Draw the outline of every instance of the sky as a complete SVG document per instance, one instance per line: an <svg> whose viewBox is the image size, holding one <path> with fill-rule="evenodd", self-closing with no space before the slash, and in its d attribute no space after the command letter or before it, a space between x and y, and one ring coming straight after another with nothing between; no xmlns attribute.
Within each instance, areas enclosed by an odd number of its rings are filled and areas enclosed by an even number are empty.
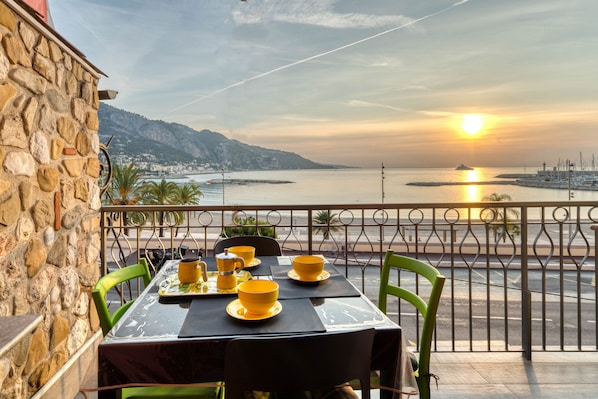
<svg viewBox="0 0 598 399"><path fill-rule="evenodd" d="M453 167L462 163L472 166L555 166L567 158L581 167L591 167L598 143L598 0L246 0L48 0L55 30L86 55L87 59L107 75L100 78L99 89L116 89L119 93L110 105L150 118L183 124L197 130L208 129L248 144L293 152L316 162L362 167ZM467 134L462 126L465 115L477 115L483 126L476 134Z"/></svg>

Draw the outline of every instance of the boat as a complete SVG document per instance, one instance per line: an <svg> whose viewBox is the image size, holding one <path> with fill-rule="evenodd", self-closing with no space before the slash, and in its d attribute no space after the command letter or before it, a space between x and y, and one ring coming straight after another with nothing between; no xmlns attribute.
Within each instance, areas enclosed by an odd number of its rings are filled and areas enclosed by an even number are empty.
<svg viewBox="0 0 598 399"><path fill-rule="evenodd" d="M460 165L455 168L455 170L474 170L474 168L467 166L462 163Z"/></svg>

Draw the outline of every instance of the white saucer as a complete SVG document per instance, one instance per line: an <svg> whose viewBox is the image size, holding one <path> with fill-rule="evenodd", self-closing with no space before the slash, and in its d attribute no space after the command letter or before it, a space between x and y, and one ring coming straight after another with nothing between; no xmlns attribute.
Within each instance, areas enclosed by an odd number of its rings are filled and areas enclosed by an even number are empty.
<svg viewBox="0 0 598 399"><path fill-rule="evenodd" d="M260 265L261 264L261 260L257 258L254 258L249 264L245 266L245 269L252 268Z"/></svg>
<svg viewBox="0 0 598 399"><path fill-rule="evenodd" d="M300 277L294 269L291 269L287 274L289 278L290 278L296 281L305 282L318 282L327 280L330 276L330 274L328 271L324 270L318 275L316 279L311 280L303 279Z"/></svg>
<svg viewBox="0 0 598 399"><path fill-rule="evenodd" d="M278 300L268 311L268 312L262 315L254 315L248 314L246 310L242 305L239 299L235 299L228 304L226 308L227 313L232 317L241 320L252 321L265 320L273 317L279 314L282 310L282 305Z"/></svg>

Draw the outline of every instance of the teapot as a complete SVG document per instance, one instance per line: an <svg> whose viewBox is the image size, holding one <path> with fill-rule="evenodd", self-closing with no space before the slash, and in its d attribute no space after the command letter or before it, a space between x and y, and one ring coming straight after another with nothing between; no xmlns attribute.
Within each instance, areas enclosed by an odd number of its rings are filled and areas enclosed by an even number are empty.
<svg viewBox="0 0 598 399"><path fill-rule="evenodd" d="M224 253L220 253L215 256L218 273L217 278L217 289L232 289L236 287L237 281L235 274L237 272L245 267L245 263L243 258L234 254L228 252L228 249L224 249Z"/></svg>

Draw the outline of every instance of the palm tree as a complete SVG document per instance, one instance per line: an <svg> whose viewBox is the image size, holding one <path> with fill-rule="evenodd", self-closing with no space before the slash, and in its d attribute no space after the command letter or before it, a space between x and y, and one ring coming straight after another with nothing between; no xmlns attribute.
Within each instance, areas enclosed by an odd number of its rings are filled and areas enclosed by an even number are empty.
<svg viewBox="0 0 598 399"><path fill-rule="evenodd" d="M336 218L336 214L332 213L332 215L329 210L322 210L317 212L316 216L313 219L313 223L316 225L313 230L317 233L323 233L323 239L326 240L329 238L331 233L340 230L340 227L336 226L339 222L338 218Z"/></svg>
<svg viewBox="0 0 598 399"><path fill-rule="evenodd" d="M122 167L115 163L114 167L113 176L109 193L110 202L115 205L136 205L140 200L142 183L140 179L141 175L141 170L136 167L134 163L130 163ZM126 212L122 212L121 216L125 234L128 234L128 216Z"/></svg>
<svg viewBox="0 0 598 399"><path fill-rule="evenodd" d="M147 182L143 185L142 192L142 200L144 204L151 205L168 205L175 204L179 189L176 183L163 179L158 183L154 181ZM165 215L163 211L158 213L159 233L160 238L164 236L164 221Z"/></svg>
<svg viewBox="0 0 598 399"><path fill-rule="evenodd" d="M195 205L199 204L201 195L203 195L198 185L194 183L186 183L181 186L177 185L176 199L175 202L176 204L187 205ZM184 214L182 210L177 213L178 220L177 224L181 224L184 220ZM177 226L176 231L177 236L179 227Z"/></svg>
<svg viewBox="0 0 598 399"><path fill-rule="evenodd" d="M492 208L496 215L495 220L491 227L493 231L495 242L498 236L503 236L503 241L506 241L505 230L505 226L507 232L515 236L520 235L520 228L518 224L512 223L512 219L519 219L520 215L519 210L512 208ZM501 194L493 193L483 197L483 201L501 202L502 201L512 201L510 195L506 194Z"/></svg>
<svg viewBox="0 0 598 399"><path fill-rule="evenodd" d="M176 200L176 204L189 205L195 205L199 204L201 195L202 197L203 195L198 185L194 183L186 183L181 186L177 186Z"/></svg>
<svg viewBox="0 0 598 399"><path fill-rule="evenodd" d="M110 197L112 204L119 205L133 205L139 202L142 183L140 179L141 175L140 169L136 167L134 163L130 163L123 168L117 164L114 165L114 174L111 182Z"/></svg>

